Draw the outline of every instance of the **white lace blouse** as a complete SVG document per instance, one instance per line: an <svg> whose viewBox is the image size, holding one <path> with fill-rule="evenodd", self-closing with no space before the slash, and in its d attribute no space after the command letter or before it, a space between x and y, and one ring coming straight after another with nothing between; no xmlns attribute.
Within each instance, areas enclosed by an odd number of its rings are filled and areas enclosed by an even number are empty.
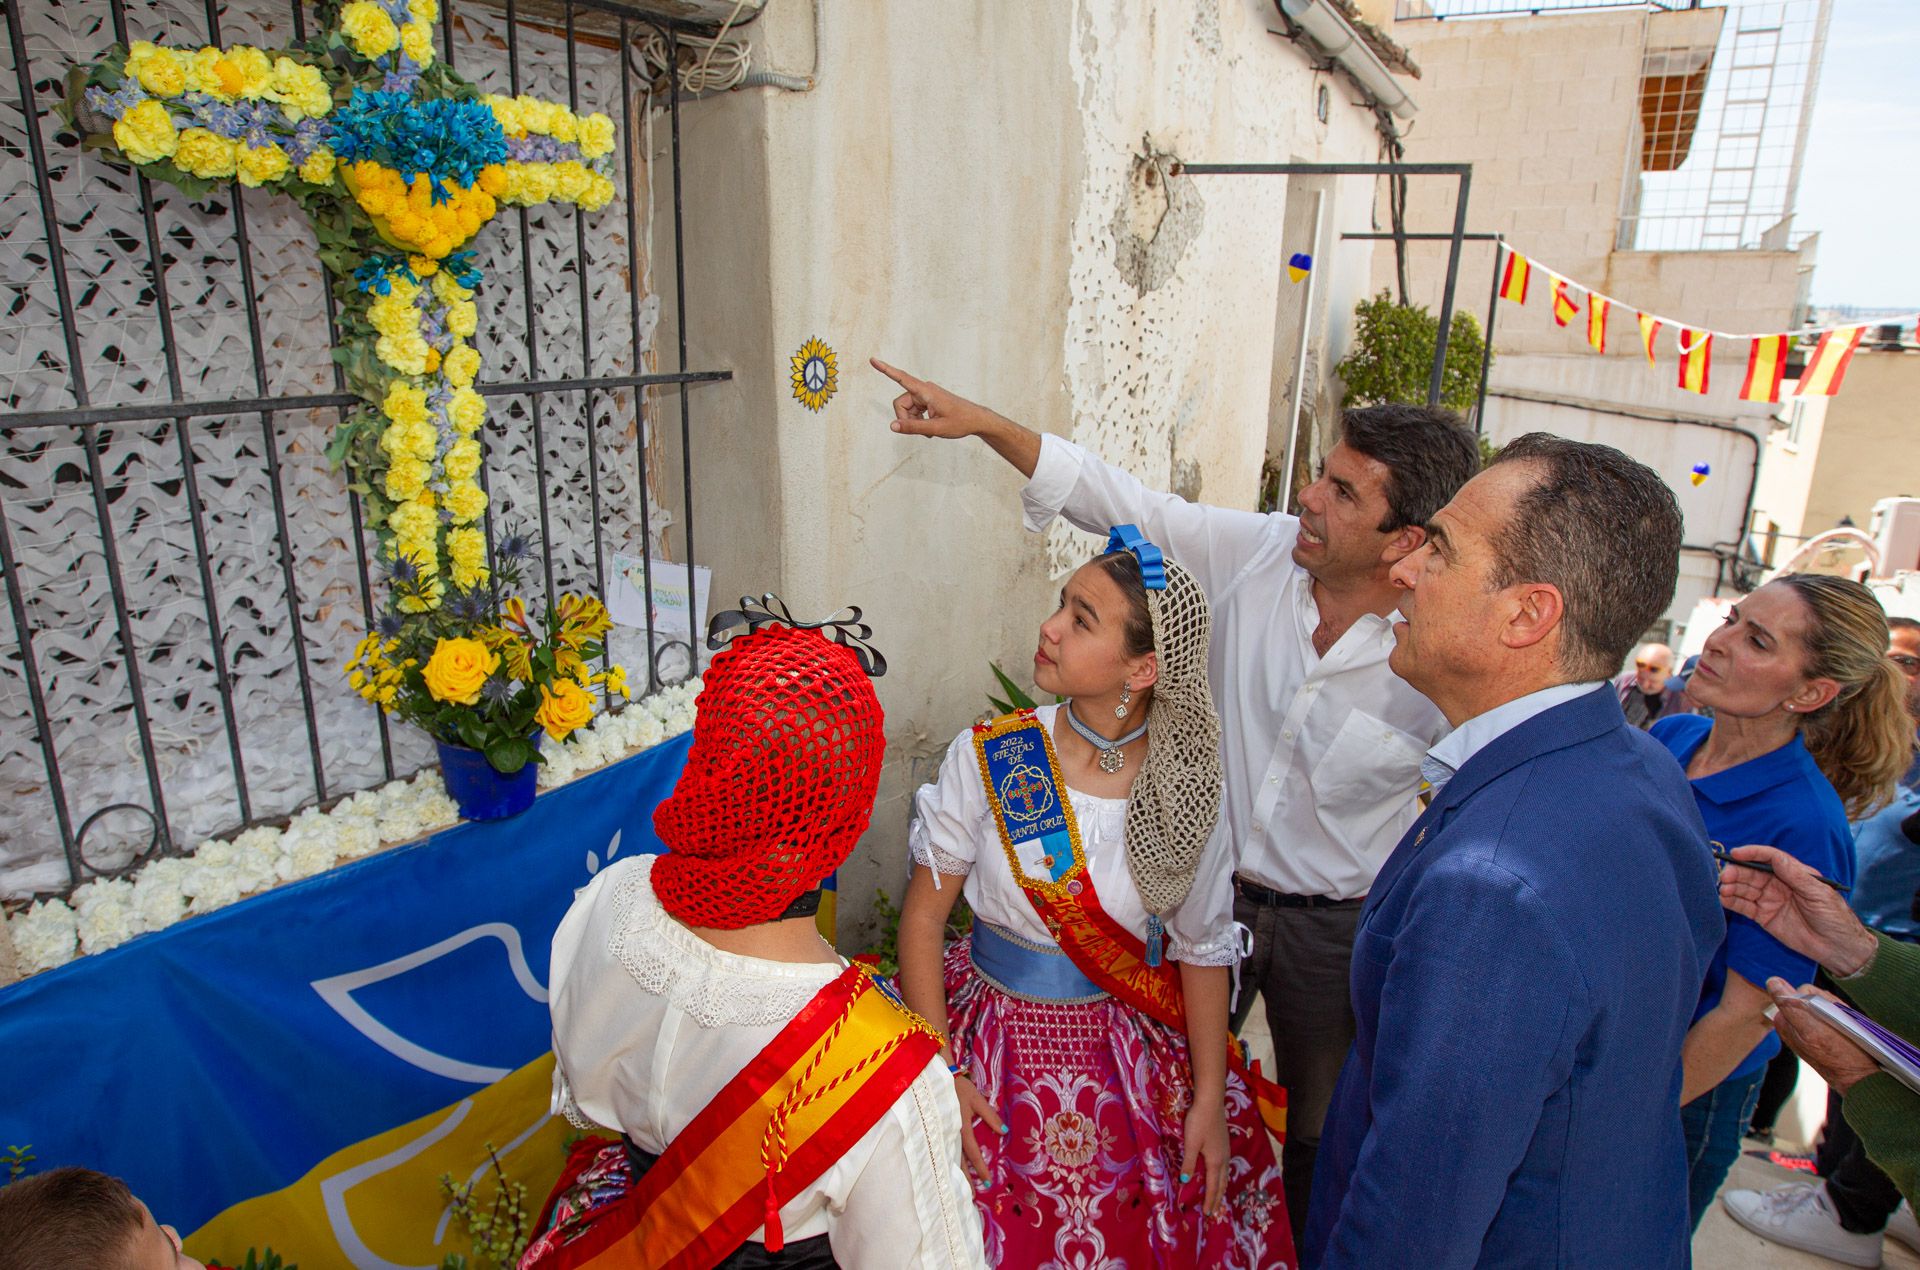
<svg viewBox="0 0 1920 1270"><path fill-rule="evenodd" d="M719 951L662 910L651 888L652 856L614 862L580 892L553 938L550 996L556 1061L553 1110L583 1128L598 1126L624 1133L647 1152L661 1153L707 1103L825 986L845 970L843 965L781 963ZM837 1263L855 1270L889 1270L905 1265L955 1270L984 1270L981 1232L960 1156L960 1119L952 1078L937 1057L851 1150L781 1211L787 1241L828 1234Z"/></svg>
<svg viewBox="0 0 1920 1270"><path fill-rule="evenodd" d="M916 816L909 835L912 859L942 875L965 875L964 896L976 917L1033 941L1054 942L1013 875L988 807L970 729L951 743L935 782L921 787L916 796ZM1232 918L1232 872L1224 835L1210 834L1188 896L1164 918L1170 958L1193 965L1230 966L1238 962L1240 946ZM1127 929L1145 939L1148 917L1125 858L1125 799L1097 796L1066 788L1077 821L1094 886L1104 910ZM1035 711L1042 725L1052 731L1059 706L1046 704Z"/></svg>

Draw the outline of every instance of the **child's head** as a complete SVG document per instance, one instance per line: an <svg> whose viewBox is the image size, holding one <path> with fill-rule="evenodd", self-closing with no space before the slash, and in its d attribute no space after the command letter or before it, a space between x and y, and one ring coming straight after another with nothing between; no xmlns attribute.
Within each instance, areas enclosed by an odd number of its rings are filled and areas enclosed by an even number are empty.
<svg viewBox="0 0 1920 1270"><path fill-rule="evenodd" d="M88 1169L68 1167L21 1179L0 1188L0 1266L32 1267L36 1270L182 1270L202 1265L184 1254L173 1228L158 1225L147 1208L119 1179Z"/></svg>

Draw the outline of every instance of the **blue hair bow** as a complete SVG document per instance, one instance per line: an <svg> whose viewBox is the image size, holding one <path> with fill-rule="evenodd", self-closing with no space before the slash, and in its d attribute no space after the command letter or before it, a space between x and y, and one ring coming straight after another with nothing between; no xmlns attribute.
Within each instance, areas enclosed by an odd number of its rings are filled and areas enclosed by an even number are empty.
<svg viewBox="0 0 1920 1270"><path fill-rule="evenodd" d="M1134 555L1138 561L1144 585L1148 590L1163 590L1167 584L1163 553L1132 524L1121 524L1111 528L1105 552L1125 551Z"/></svg>

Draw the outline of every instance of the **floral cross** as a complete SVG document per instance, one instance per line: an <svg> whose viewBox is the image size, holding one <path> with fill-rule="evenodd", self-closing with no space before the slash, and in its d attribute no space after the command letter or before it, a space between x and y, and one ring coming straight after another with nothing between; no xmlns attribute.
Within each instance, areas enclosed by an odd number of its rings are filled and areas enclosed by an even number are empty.
<svg viewBox="0 0 1920 1270"><path fill-rule="evenodd" d="M363 495L403 612L437 611L445 599L488 591L485 535L476 526L488 503L478 482L485 403L472 386L480 365L474 292L482 277L466 245L500 208L558 200L595 212L612 198L613 123L603 114L576 116L566 105L532 97L486 95L435 58L433 31L440 0L322 0L318 37L276 52L247 46L171 49L140 40L70 74L65 110L92 148L112 151L149 176L199 197L227 180L285 192L303 206L340 303L341 343L333 352L349 387L366 403L347 418L327 451Z"/></svg>

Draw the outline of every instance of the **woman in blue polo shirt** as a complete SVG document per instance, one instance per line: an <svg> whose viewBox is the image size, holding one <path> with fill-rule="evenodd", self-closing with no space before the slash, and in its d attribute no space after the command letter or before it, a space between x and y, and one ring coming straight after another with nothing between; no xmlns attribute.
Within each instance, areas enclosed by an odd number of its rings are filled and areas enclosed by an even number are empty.
<svg viewBox="0 0 1920 1270"><path fill-rule="evenodd" d="M1685 766L1710 837L1728 847L1757 843L1777 846L1844 887L1852 884L1856 865L1849 821L1886 802L1913 757L1913 729L1904 709L1904 681L1886 656L1888 633L1884 612L1864 585L1825 575L1785 575L1745 597L1707 641L1686 692L1695 704L1712 709L1714 717L1676 716L1658 720L1650 732ZM1696 1227L1736 1158L1768 1061L1781 1047L1764 1013L1771 1002L1764 985L1776 974L1796 985L1811 981L1816 963L1791 951L1748 918L1729 913L1726 937L1710 969L1683 1050L1682 1114L1688 1143L1691 1216Z"/></svg>

